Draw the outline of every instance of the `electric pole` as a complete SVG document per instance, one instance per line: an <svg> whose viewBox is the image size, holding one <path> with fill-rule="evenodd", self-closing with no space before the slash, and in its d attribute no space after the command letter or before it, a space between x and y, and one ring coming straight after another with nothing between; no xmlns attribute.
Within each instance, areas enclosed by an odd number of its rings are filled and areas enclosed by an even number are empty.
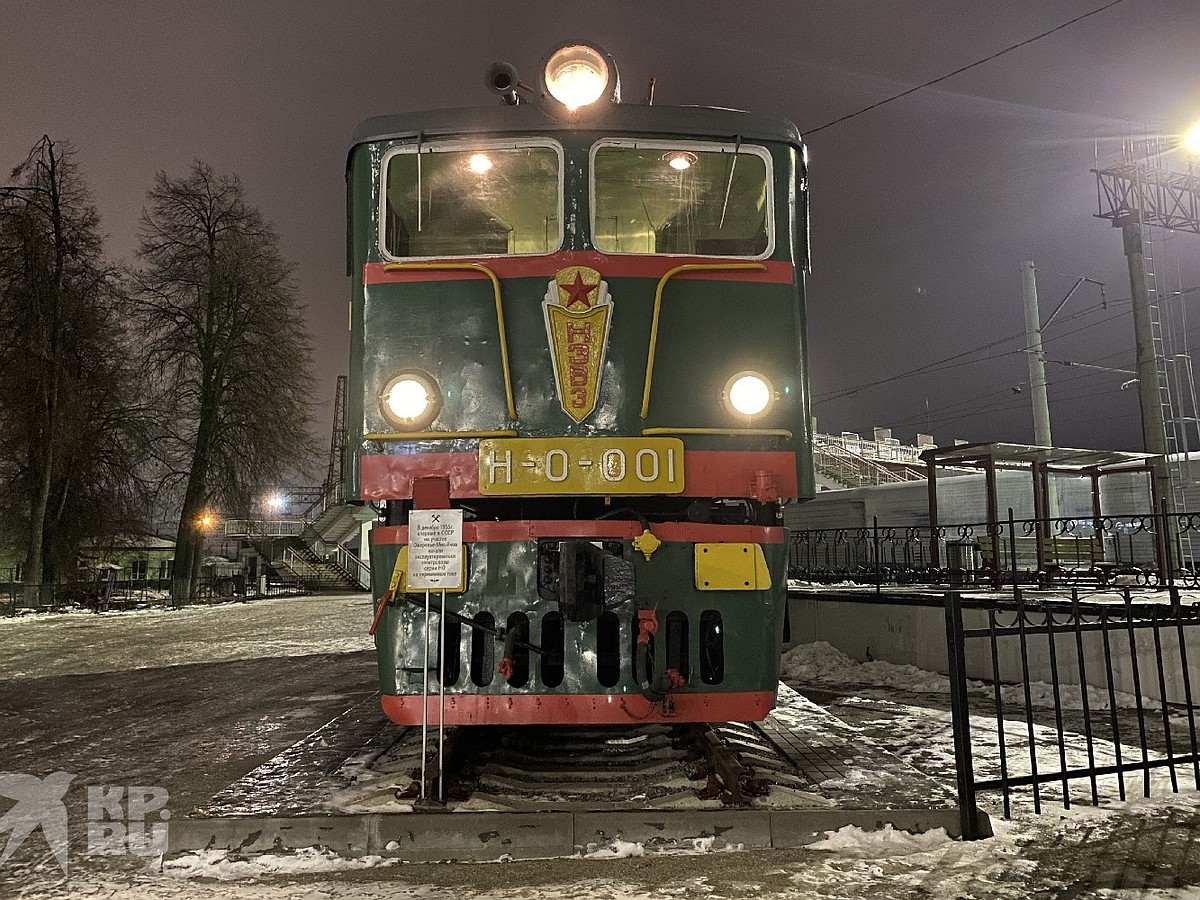
<svg viewBox="0 0 1200 900"><path fill-rule="evenodd" d="M1121 228L1129 273L1135 333L1136 366L1144 448L1147 453L1161 455L1153 462L1157 492L1173 510L1175 503L1169 454L1179 449L1170 447L1167 426L1174 423L1161 336L1155 337L1157 297L1151 297L1150 278L1143 236L1145 226L1158 226L1178 232L1183 231L1200 234L1200 179L1192 168L1186 173L1168 170L1157 163L1157 154L1146 153L1145 158L1136 158L1132 141L1126 143L1123 162L1106 169L1092 169L1097 178L1098 216ZM1182 492L1183 484L1176 487Z"/></svg>
<svg viewBox="0 0 1200 900"><path fill-rule="evenodd" d="M1053 447L1048 403L1042 333L1036 288L1036 273L1033 261L1026 261L1022 268L1022 280L1028 366L1033 412L1034 444L1044 447Z"/></svg>

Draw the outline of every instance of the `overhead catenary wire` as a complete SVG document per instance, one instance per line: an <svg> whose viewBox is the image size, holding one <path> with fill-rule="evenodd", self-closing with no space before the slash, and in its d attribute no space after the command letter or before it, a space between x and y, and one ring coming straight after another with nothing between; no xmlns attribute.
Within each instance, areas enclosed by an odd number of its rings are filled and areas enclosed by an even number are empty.
<svg viewBox="0 0 1200 900"><path fill-rule="evenodd" d="M1015 340L1024 340L1026 333L1022 330L972 348L900 373L814 397L814 405L848 397L869 389L909 378L942 372L994 359L1026 352L1026 348L1022 347L975 359L962 359ZM1115 320L1131 314L1129 310L1122 310L1113 315L1096 321L1082 327L1043 338L1044 345L1080 332ZM1060 322L1065 323L1104 307L1092 306L1064 318Z"/></svg>
<svg viewBox="0 0 1200 900"><path fill-rule="evenodd" d="M1028 352L1027 348L1021 347L977 359L962 359L1011 341L1025 338L1025 332L1021 331L889 377L843 389L814 398L814 404L827 402L855 395L862 391L920 375L930 375L964 366ZM997 397L1009 398L1013 390L1010 385L999 389L962 399L932 411L922 410L907 417L891 421L892 427L919 425L945 424L987 413L1018 411L1025 402L1004 405L998 400L959 415L956 410ZM1119 319L1132 313L1128 307L1082 327L1042 337L1044 345ZM1129 304L1131 298L1125 297L1079 310L1058 321L1061 325L1091 313ZM1079 363L1068 364L1082 368L1104 368L1098 364L1129 353L1129 348L1122 348ZM1090 371L1050 380L1048 387L1062 388L1080 380L1095 377L1095 372ZM1099 393L1093 392L1077 397L1054 396L1057 403L1121 394L1121 389ZM1200 292L1200 284L1170 292L1169 300ZM1200 332L1199 325L1186 329L1185 335Z"/></svg>
<svg viewBox="0 0 1200 900"><path fill-rule="evenodd" d="M1125 0L1111 0L1111 2L1078 16L1048 30L1009 46L1003 49L943 75L920 84L816 127L807 129L801 129L801 134L810 135L849 120L928 87L932 86L964 72L996 59L1015 50L1041 40L1092 16L1099 14L1119 4Z"/></svg>

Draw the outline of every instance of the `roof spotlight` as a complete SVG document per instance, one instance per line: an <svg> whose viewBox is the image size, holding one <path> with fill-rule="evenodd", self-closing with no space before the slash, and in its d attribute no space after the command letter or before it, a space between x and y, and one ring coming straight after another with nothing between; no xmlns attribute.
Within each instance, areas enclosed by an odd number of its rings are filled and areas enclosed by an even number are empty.
<svg viewBox="0 0 1200 900"><path fill-rule="evenodd" d="M580 112L604 99L614 102L620 101L619 77L615 63L611 56L596 46L581 42L572 42L561 46L550 53L540 72L543 92L571 113Z"/></svg>
<svg viewBox="0 0 1200 900"><path fill-rule="evenodd" d="M485 82L488 88L499 95L507 105L517 105L520 101L517 89L526 87L520 84L516 68L511 64L504 62L496 62L491 65L485 74Z"/></svg>

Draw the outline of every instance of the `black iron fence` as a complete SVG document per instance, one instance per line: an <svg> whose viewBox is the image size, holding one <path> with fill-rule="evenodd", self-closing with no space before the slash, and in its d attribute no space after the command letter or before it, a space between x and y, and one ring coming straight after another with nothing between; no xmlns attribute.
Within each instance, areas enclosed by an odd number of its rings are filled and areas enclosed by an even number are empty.
<svg viewBox="0 0 1200 900"><path fill-rule="evenodd" d="M278 577L260 578L257 583L239 576L205 577L197 586L195 595L182 602L170 600L171 579L118 579L111 581L92 579L33 585L11 580L0 582L0 614L14 614L17 610L56 611L74 608L87 609L99 612L162 606L218 603L233 600L304 594L309 593L297 579Z"/></svg>
<svg viewBox="0 0 1200 900"><path fill-rule="evenodd" d="M949 591L944 599L959 797L964 837L982 837L976 812L979 791L1001 791L1004 817L1010 817L1015 793L1027 793L1037 813L1048 798L1068 807L1080 801L1096 805L1107 799L1126 800L1126 775L1134 775L1136 789L1149 798L1155 780L1177 792L1182 778L1200 790L1200 760L1188 644L1200 636L1200 606L1118 600L1104 603L1081 601L1076 590L1070 600L1031 602L1001 598L964 600L958 591Z"/></svg>
<svg viewBox="0 0 1200 900"><path fill-rule="evenodd" d="M875 521L866 527L830 528L791 531L789 554L789 578L821 583L848 581L869 584L979 585L1000 588L1009 586L1064 587L1133 590L1145 588L1167 590L1200 585L1200 513L1152 514L1087 518L1014 519L1011 508L1005 522L896 527Z"/></svg>

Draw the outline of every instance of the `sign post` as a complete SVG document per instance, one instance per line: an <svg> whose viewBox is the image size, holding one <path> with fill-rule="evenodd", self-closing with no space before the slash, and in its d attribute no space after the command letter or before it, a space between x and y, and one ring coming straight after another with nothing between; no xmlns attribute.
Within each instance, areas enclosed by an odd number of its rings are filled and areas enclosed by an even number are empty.
<svg viewBox="0 0 1200 900"><path fill-rule="evenodd" d="M409 517L408 586L415 590L461 590L463 583L462 509L437 509L433 510L411 510Z"/></svg>
<svg viewBox="0 0 1200 900"><path fill-rule="evenodd" d="M441 595L438 653L439 703L438 766L439 800L444 800L444 636L445 596L447 590L463 590L465 577L462 535L462 511L451 509L413 510L409 514L408 584L410 588L425 591L425 603L422 719L421 799L425 799L427 755L428 711L430 590L439 590Z"/></svg>

